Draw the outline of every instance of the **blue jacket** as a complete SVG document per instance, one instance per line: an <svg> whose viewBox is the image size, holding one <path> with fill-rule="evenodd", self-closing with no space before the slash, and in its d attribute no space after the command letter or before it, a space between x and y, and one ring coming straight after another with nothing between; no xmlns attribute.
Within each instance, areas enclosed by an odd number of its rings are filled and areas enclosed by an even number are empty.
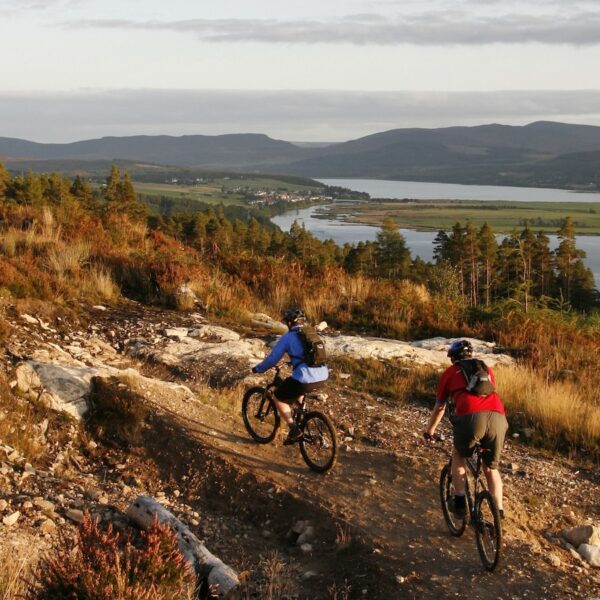
<svg viewBox="0 0 600 600"><path fill-rule="evenodd" d="M329 375L327 366L315 367L309 367L304 361L304 346L298 334L299 327L297 325L281 337L269 355L260 363L254 368L257 372L262 373L275 366L282 358L286 353L290 357L293 369L292 374L292 378L302 383L315 383L327 380Z"/></svg>

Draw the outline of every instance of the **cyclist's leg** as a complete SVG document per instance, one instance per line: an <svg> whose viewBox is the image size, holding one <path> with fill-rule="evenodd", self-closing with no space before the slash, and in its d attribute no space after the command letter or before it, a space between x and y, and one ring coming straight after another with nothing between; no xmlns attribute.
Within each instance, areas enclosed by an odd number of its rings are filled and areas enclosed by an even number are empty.
<svg viewBox="0 0 600 600"><path fill-rule="evenodd" d="M503 510L503 483L498 468L500 459L500 455L503 447L505 435L508 428L508 424L504 415L496 412L489 412L487 423L486 432L481 441L481 446L487 450L483 455L483 468L489 490L493 497L499 510Z"/></svg>
<svg viewBox="0 0 600 600"><path fill-rule="evenodd" d="M276 407L279 414L285 423L289 425L294 422L293 421L291 406L288 402L278 400L274 393L270 391L272 399Z"/></svg>
<svg viewBox="0 0 600 600"><path fill-rule="evenodd" d="M493 497L499 510L503 511L503 483L498 469L490 468L483 462L483 469L489 490Z"/></svg>
<svg viewBox="0 0 600 600"><path fill-rule="evenodd" d="M453 446L452 469L453 481L455 489L458 495L464 494L465 488L465 459L472 455L476 440L475 423L475 415L470 414L459 416L453 416L451 420L453 427Z"/></svg>
<svg viewBox="0 0 600 600"><path fill-rule="evenodd" d="M457 495L465 495L465 477L466 473L465 464L465 459L460 454L456 447L453 448L452 463L452 480L456 496Z"/></svg>
<svg viewBox="0 0 600 600"><path fill-rule="evenodd" d="M289 430L288 435L284 444L292 443L299 440L302 435L301 429L294 421L292 408L292 404L297 401L304 394L303 385L304 385L291 377L287 377L282 383L273 393L273 399L278 411L282 418L287 423Z"/></svg>

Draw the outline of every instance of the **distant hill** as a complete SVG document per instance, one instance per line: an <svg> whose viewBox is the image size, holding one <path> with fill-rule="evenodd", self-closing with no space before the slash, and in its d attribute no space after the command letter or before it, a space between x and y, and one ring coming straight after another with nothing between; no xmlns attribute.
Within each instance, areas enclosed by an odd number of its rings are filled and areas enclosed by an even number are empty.
<svg viewBox="0 0 600 600"><path fill-rule="evenodd" d="M304 150L288 142L276 140L262 134L230 134L232 135L212 136L193 135L177 137L169 136L149 136L107 137L70 143L54 144L45 144L10 138L0 138L0 154L6 162L12 162L16 159L91 160L121 160L140 161L181 166L232 167L241 168L249 164L260 164L266 162L277 164L283 161L291 161L303 157Z"/></svg>
<svg viewBox="0 0 600 600"><path fill-rule="evenodd" d="M177 137L163 136L108 137L65 144L44 144L9 138L0 138L0 155L10 168L23 168L26 163L36 170L51 166L36 161L135 161L188 168L226 169L260 173L274 173L312 177L356 177L508 185L525 185L600 188L600 127L549 122L537 122L524 126L490 125L428 129L396 129L337 144L299 145L258 134L237 134L217 136L194 135Z"/></svg>

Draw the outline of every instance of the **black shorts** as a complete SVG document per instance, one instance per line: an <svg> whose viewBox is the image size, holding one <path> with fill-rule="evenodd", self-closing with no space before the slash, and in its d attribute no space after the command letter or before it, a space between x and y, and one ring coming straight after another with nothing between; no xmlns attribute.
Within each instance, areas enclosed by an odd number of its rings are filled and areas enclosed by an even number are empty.
<svg viewBox="0 0 600 600"><path fill-rule="evenodd" d="M322 387L325 382L309 383L302 383L290 377L289 377L284 380L280 386L276 388L274 394L277 400L287 403L292 403L298 399L299 397Z"/></svg>
<svg viewBox="0 0 600 600"><path fill-rule="evenodd" d="M505 416L495 411L483 411L460 416L451 416L451 422L453 426L454 446L462 457L467 458L471 456L477 442L487 451L483 453L483 461L489 468L497 469L508 425Z"/></svg>

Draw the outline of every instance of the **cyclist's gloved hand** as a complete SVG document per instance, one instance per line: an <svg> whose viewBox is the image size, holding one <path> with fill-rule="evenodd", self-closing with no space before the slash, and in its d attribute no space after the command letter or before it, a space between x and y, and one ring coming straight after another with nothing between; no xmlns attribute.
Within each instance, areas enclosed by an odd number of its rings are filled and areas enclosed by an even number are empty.
<svg viewBox="0 0 600 600"><path fill-rule="evenodd" d="M252 367L251 372L255 374L258 373L257 369L256 367Z"/></svg>

